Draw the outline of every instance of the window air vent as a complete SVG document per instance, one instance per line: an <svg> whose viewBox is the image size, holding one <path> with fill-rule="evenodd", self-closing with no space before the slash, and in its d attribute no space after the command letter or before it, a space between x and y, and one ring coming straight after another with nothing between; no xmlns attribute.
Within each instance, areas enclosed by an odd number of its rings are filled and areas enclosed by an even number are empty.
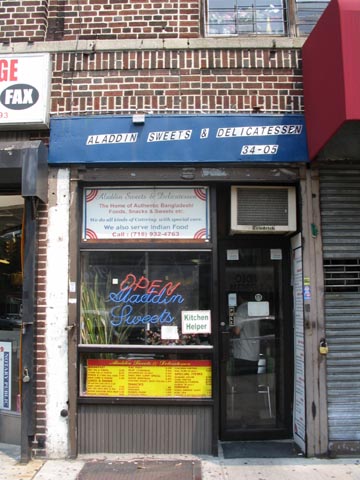
<svg viewBox="0 0 360 480"><path fill-rule="evenodd" d="M282 233L296 231L296 206L295 187L232 187L231 198L231 233L243 232L252 233Z"/></svg>

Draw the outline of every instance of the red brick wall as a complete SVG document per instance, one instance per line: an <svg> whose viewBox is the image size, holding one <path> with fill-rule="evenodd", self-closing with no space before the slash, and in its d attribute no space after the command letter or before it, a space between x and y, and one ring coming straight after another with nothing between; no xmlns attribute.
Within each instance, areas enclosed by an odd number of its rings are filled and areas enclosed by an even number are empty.
<svg viewBox="0 0 360 480"><path fill-rule="evenodd" d="M0 3L0 41L5 42L30 41L28 42L39 41L44 41L47 29L48 7L48 0L2 0Z"/></svg>
<svg viewBox="0 0 360 480"><path fill-rule="evenodd" d="M299 68L300 50L248 50L202 49L198 50L96 52L91 54L77 53L60 53L55 56L54 63L51 111L53 115L127 113L143 110L156 113L199 112L209 113L248 112L257 107L260 111L293 113L302 111L302 76Z"/></svg>
<svg viewBox="0 0 360 480"><path fill-rule="evenodd" d="M36 291L37 300L36 305L35 340L34 365L36 376L35 395L36 407L36 421L35 426L36 433L33 444L33 454L37 456L45 456L46 424L46 376L45 372L46 364L46 344L45 337L46 315L46 254L47 232L47 206L43 204L39 204L38 211L38 224L37 239L38 243L37 256Z"/></svg>
<svg viewBox="0 0 360 480"><path fill-rule="evenodd" d="M200 37L200 24L201 0L164 0L67 0L5 0L0 3L1 29L1 40L14 42L25 41L58 40L107 39L184 38Z"/></svg>
<svg viewBox="0 0 360 480"><path fill-rule="evenodd" d="M159 1L149 0L119 0L104 2L104 0L81 0L77 2L66 2L64 9L65 20L64 25L64 39L85 39L98 38L102 39L159 38L192 37L199 36L199 0L190 1L178 0Z"/></svg>

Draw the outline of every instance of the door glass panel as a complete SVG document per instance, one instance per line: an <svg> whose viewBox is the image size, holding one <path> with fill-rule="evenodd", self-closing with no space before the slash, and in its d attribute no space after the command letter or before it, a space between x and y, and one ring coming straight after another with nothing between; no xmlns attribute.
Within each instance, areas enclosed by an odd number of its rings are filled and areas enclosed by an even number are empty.
<svg viewBox="0 0 360 480"><path fill-rule="evenodd" d="M258 248L244 248L226 251L224 283L226 312L227 316L223 340L224 377L226 381L224 386L225 396L225 430L260 430L276 428L281 424L283 407L279 388L283 358L281 342L282 334L282 249Z"/></svg>
<svg viewBox="0 0 360 480"><path fill-rule="evenodd" d="M21 333L22 311L22 236L23 202L22 197L14 195L0 195L0 416L2 411L15 411L20 412L20 398L21 394L19 376L21 348L20 337ZM0 430L0 442L6 440L6 432Z"/></svg>

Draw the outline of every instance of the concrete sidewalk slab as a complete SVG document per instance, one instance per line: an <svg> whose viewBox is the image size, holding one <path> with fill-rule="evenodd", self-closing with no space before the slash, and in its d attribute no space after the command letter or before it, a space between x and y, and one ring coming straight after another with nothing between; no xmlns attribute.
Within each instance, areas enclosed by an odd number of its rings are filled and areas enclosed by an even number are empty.
<svg viewBox="0 0 360 480"><path fill-rule="evenodd" d="M81 455L75 460L47 460L39 471L35 475L33 480L76 480L81 472L84 466L90 462L99 462L104 461L118 463L140 462L159 461L171 461L180 464L183 462L201 462L201 480L225 480L226 478L223 466L220 458L210 457L201 457L189 455L141 455L125 454L121 455L109 454L105 455Z"/></svg>
<svg viewBox="0 0 360 480"><path fill-rule="evenodd" d="M360 463L358 459L343 459L329 460L300 458L302 459L254 459L228 460L224 461L224 467L226 474L226 480L277 480L281 479L286 480L304 480L304 478L308 478L312 480L360 480Z"/></svg>
<svg viewBox="0 0 360 480"><path fill-rule="evenodd" d="M19 447L0 444L0 480L76 480L86 463L93 461L97 462L106 461L122 462L158 460L167 461L201 461L201 480L303 480L307 478L314 480L360 480L360 454L358 458L327 459L289 458L274 458L224 459L220 449L220 457L183 455L134 455L130 454L118 455L81 455L75 460L66 459L56 460L33 460L25 465L19 464L20 454Z"/></svg>
<svg viewBox="0 0 360 480"><path fill-rule="evenodd" d="M35 480L75 480L81 470L85 464L85 461L77 460L71 460L47 460L39 471L38 471L33 478Z"/></svg>
<svg viewBox="0 0 360 480"><path fill-rule="evenodd" d="M33 460L26 464L20 464L20 448L17 446L5 444L0 444L0 480L31 480L41 468L44 462L41 460Z"/></svg>

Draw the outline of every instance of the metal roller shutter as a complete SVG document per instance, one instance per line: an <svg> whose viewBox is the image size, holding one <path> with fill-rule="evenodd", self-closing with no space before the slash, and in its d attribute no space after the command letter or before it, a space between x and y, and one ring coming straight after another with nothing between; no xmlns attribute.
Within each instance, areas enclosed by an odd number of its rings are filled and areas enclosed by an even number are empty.
<svg viewBox="0 0 360 480"><path fill-rule="evenodd" d="M329 441L353 441L360 440L360 165L339 163L321 166L320 171L320 190L323 248L325 283L325 310L326 332L329 349L327 360L327 381L329 436Z"/></svg>

